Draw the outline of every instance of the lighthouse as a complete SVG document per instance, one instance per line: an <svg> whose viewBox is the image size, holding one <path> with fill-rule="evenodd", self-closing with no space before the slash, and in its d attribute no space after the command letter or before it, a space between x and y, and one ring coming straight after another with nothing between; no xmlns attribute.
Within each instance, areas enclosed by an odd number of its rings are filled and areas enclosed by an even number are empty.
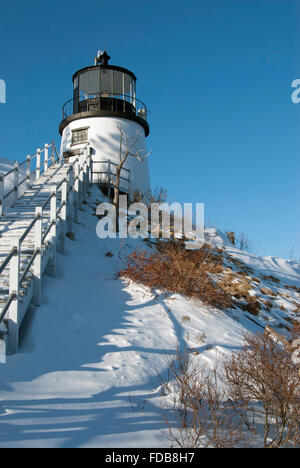
<svg viewBox="0 0 300 468"><path fill-rule="evenodd" d="M62 120L59 127L59 131L62 137L61 146L61 154L67 162L72 162L87 147L91 154L92 166L92 182L105 186L113 187L116 173L116 168L124 154L130 152L121 172L120 193L127 193L131 199L136 192L144 194L151 190L148 164L148 160L131 156L135 154L141 156L146 155L146 139L151 129L147 121L148 113L145 104L136 97L136 86L137 78L133 72L125 68L109 64L110 56L105 52L99 52L94 61L94 65L78 70L73 76L73 98L64 104Z"/></svg>

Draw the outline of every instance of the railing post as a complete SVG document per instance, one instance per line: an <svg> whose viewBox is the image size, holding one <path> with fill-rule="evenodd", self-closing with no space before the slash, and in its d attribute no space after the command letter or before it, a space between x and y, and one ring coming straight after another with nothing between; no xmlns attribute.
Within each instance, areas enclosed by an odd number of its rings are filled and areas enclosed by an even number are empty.
<svg viewBox="0 0 300 468"><path fill-rule="evenodd" d="M59 162L62 167L64 165L64 161L63 154L61 151L59 154Z"/></svg>
<svg viewBox="0 0 300 468"><path fill-rule="evenodd" d="M26 161L27 159L26 172L26 189L27 191L30 187L31 183L31 157L32 156L28 155Z"/></svg>
<svg viewBox="0 0 300 468"><path fill-rule="evenodd" d="M36 306L40 306L41 302L41 285L42 263L42 207L36 207L35 211L35 215L37 219L35 226L35 236L34 249L37 254L34 261L34 271L33 292L33 304Z"/></svg>
<svg viewBox="0 0 300 468"><path fill-rule="evenodd" d="M74 214L73 218L76 223L78 222L78 218L79 200L79 162L78 157L73 164L75 180L74 181Z"/></svg>
<svg viewBox="0 0 300 468"><path fill-rule="evenodd" d="M44 158L44 173L46 172L48 168L48 163L49 153L48 146L50 145L46 144L45 143Z"/></svg>
<svg viewBox="0 0 300 468"><path fill-rule="evenodd" d="M15 161L14 166L14 194L13 199L14 197L14 203L18 198L18 194L19 176L19 165L17 161Z"/></svg>
<svg viewBox="0 0 300 468"><path fill-rule="evenodd" d="M88 160L86 157L85 163L86 179L86 198L87 196L89 191L90 185L90 178L89 171Z"/></svg>
<svg viewBox="0 0 300 468"><path fill-rule="evenodd" d="M56 274L56 254L57 232L57 194L56 187L55 187L52 192L52 196L50 202L50 222L52 225L50 232L51 254L50 253L49 268L49 273L53 276L57 275Z"/></svg>
<svg viewBox="0 0 300 468"><path fill-rule="evenodd" d="M9 294L14 294L14 298L9 308L9 313L8 315L9 319L8 326L8 348L10 352L14 354L18 352L19 344L19 289L20 267L20 250L19 243L17 239L13 239L11 243L11 248L15 249L14 254L10 262Z"/></svg>
<svg viewBox="0 0 300 468"><path fill-rule="evenodd" d="M4 214L4 177L0 176L0 219Z"/></svg>
<svg viewBox="0 0 300 468"><path fill-rule="evenodd" d="M80 163L79 164L79 206L81 206L83 199L83 193L84 187L83 189L84 179L83 163L82 152L79 159Z"/></svg>
<svg viewBox="0 0 300 468"><path fill-rule="evenodd" d="M67 189L68 191L67 183L67 179L64 179L62 186L61 201L62 206L63 204L61 211L61 226L59 238L60 238L59 247L60 254L65 252L65 242L67 223Z"/></svg>
<svg viewBox="0 0 300 468"><path fill-rule="evenodd" d="M40 177L41 160L41 152L40 148L37 149L36 162L36 179L37 181Z"/></svg>
<svg viewBox="0 0 300 468"><path fill-rule="evenodd" d="M112 162L108 161L108 196L110 199L111 195L111 163Z"/></svg>
<svg viewBox="0 0 300 468"><path fill-rule="evenodd" d="M88 185L88 175L87 164L86 159L83 163L83 201L85 202L87 197Z"/></svg>
<svg viewBox="0 0 300 468"><path fill-rule="evenodd" d="M53 144L52 143L51 158L51 166L55 164L55 153Z"/></svg>
<svg viewBox="0 0 300 468"><path fill-rule="evenodd" d="M128 198L130 202L131 199L131 170L129 170L128 175L129 173L128 188Z"/></svg>
<svg viewBox="0 0 300 468"><path fill-rule="evenodd" d="M85 184L84 193L84 200L86 201L88 189L89 179L88 167L87 158L87 147L85 147L84 154L84 161L83 165L84 169L84 186Z"/></svg>
<svg viewBox="0 0 300 468"><path fill-rule="evenodd" d="M91 148L89 146L89 152L88 156L90 172L90 185L93 184L94 179L93 170L93 161L91 152Z"/></svg>
<svg viewBox="0 0 300 468"><path fill-rule="evenodd" d="M57 219L57 192L56 187L55 187L52 192L52 197L50 203L50 223L55 222L52 227L50 233L50 238L53 239L53 238L56 239L57 233L57 227L56 223Z"/></svg>
<svg viewBox="0 0 300 468"><path fill-rule="evenodd" d="M89 143L86 148L86 160L87 164L88 180L88 192L90 188L90 186L92 183L92 174L91 161L90 148Z"/></svg>
<svg viewBox="0 0 300 468"><path fill-rule="evenodd" d="M71 166L69 171L68 178L68 190L69 194L68 207L68 225L67 229L68 233L72 233L72 223L74 216L74 176L73 171Z"/></svg>

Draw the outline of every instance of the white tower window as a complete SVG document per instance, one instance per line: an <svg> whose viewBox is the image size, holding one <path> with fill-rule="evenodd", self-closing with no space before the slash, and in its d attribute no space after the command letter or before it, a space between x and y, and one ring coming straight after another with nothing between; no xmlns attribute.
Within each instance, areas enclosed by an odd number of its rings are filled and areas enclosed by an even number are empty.
<svg viewBox="0 0 300 468"><path fill-rule="evenodd" d="M88 143L88 131L89 127L83 127L85 128L81 128L73 130L72 131L72 141L71 145L73 146L81 144Z"/></svg>

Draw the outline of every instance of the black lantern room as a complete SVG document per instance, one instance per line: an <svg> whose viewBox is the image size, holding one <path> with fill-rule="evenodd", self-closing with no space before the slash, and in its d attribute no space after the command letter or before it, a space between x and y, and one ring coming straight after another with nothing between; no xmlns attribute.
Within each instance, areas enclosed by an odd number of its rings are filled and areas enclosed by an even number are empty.
<svg viewBox="0 0 300 468"><path fill-rule="evenodd" d="M136 84L137 78L132 72L125 68L108 64L110 57L106 51L97 53L99 57L95 58L94 66L87 67L79 70L73 76L73 98L66 103L63 107L63 119L60 125L60 134L63 130L71 121L78 119L97 116L106 116L120 117L136 121L144 128L146 136L149 134L149 126L147 122L147 108L141 101L136 98Z"/></svg>

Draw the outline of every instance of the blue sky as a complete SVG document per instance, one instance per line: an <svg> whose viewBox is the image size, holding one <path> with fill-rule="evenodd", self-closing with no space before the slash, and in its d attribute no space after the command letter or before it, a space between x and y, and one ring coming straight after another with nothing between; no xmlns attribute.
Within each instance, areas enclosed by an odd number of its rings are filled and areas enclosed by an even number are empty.
<svg viewBox="0 0 300 468"><path fill-rule="evenodd" d="M291 102L291 82L300 76L299 35L300 9L298 0L159 0L98 1L90 0L18 0L7 2L2 0L0 6L0 78L7 82L7 104L0 104L0 156L21 161L43 143L54 139L60 143L58 128L63 103L72 97L72 73L78 69L91 64L97 50L106 48L112 58L111 63L131 69L138 76L137 95L150 109L151 134L148 138L148 149L153 151L150 161L152 184L168 188L170 201L191 202L205 202L207 220L221 228L246 233L259 254L300 258L299 173L300 106Z"/></svg>

